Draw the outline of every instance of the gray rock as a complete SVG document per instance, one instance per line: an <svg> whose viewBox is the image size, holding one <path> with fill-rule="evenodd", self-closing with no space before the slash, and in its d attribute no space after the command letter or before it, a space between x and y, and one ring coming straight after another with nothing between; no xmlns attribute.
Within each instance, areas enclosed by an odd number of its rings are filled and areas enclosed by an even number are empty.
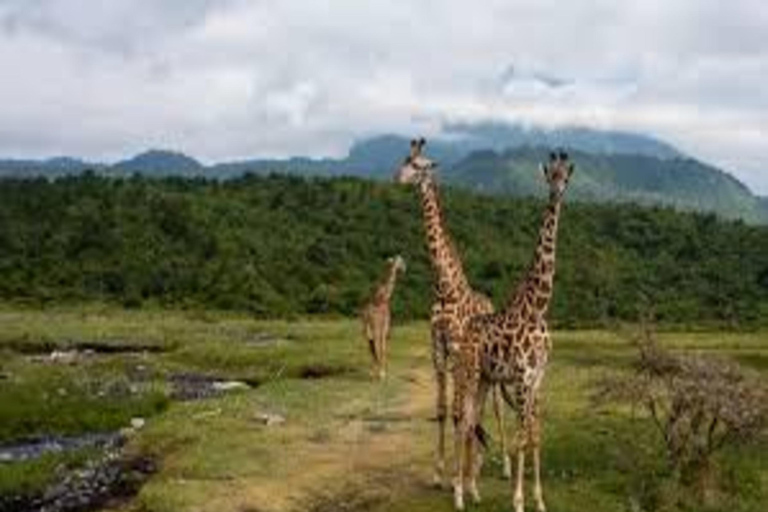
<svg viewBox="0 0 768 512"><path fill-rule="evenodd" d="M255 415L254 419L258 422L267 426L274 426L284 424L286 420L284 416L278 414L265 412L260 412Z"/></svg>

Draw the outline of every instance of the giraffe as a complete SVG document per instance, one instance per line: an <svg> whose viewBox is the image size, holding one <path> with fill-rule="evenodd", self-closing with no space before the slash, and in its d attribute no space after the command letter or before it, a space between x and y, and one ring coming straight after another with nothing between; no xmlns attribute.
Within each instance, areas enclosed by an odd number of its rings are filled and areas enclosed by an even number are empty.
<svg viewBox="0 0 768 512"><path fill-rule="evenodd" d="M517 428L514 448L517 460L517 471L514 483L513 502L516 512L524 511L523 486L526 448L530 448L533 456L534 494L538 511L545 512L540 476L540 442L539 391L552 345L546 317L553 290L555 270L556 238L563 197L574 168L566 153L550 154L549 164L540 166L549 185L549 200L545 210L532 263L523 279L515 289L502 310L494 314L480 315L472 318L467 326L464 342L460 346L461 353L454 367L456 381L465 386L460 395L465 401L461 404L460 420L455 439L456 446L465 448L466 459L457 458L454 477L454 506L460 511L464 505L462 484L467 475L473 476L474 429L481 418L485 396L492 385L499 383L505 400L517 413ZM507 392L507 384L515 389L513 395Z"/></svg>
<svg viewBox="0 0 768 512"><path fill-rule="evenodd" d="M434 481L438 485L443 486L445 466L445 431L447 415L447 379L451 355L461 337L467 321L472 315L493 313L493 305L489 299L471 288L464 272L461 259L444 225L438 187L434 173L437 164L425 156L422 151L426 141L422 138L411 141L410 153L395 174L395 179L398 183L415 185L420 195L427 244L436 280L434 288L435 297L430 316L431 338L431 354L437 385L436 407L437 411L438 432ZM511 463L506 447L503 413L498 387L494 387L493 394L494 413L501 440L505 477L511 477ZM454 405L458 402L454 395Z"/></svg>
<svg viewBox="0 0 768 512"><path fill-rule="evenodd" d="M387 259L387 270L385 276L378 285L374 293L362 309L361 316L365 338L368 342L373 361L373 372L380 379L386 378L387 360L387 347L389 335L391 315L390 308L390 302L399 272L405 272L406 267L404 259L399 255Z"/></svg>

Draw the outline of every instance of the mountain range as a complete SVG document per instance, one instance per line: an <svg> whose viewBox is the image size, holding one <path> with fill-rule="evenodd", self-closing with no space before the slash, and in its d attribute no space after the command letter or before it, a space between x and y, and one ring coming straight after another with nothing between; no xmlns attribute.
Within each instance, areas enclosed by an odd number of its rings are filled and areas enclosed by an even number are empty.
<svg viewBox="0 0 768 512"><path fill-rule="evenodd" d="M669 144L645 135L585 128L541 129L513 125L484 123L445 125L441 136L428 141L427 154L440 164L441 178L445 183L483 193L523 196L544 194L545 187L537 167L552 148L564 148L570 152L578 167L569 192L575 200L602 202L627 201L650 205L655 204L668 205L687 210L710 211L728 218L740 218L749 222L768 223L768 199L757 196L730 174L685 155ZM0 160L0 177L25 177L40 176L50 178L81 173L87 170L111 176L127 176L134 175L203 177L215 179L229 179L248 173L288 173L312 176L332 176L349 175L372 179L389 179L406 154L410 139L397 135L383 135L354 142L346 158L313 159L301 157L283 159L254 159L205 165L183 153L161 150L152 150L113 164L89 162L69 157L60 157L43 160Z"/></svg>

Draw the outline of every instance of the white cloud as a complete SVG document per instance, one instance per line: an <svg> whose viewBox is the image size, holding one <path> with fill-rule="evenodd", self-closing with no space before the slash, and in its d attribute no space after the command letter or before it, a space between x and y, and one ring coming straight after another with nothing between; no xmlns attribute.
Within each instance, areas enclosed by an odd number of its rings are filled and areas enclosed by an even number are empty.
<svg viewBox="0 0 768 512"><path fill-rule="evenodd" d="M548 125L575 124L640 131L661 136L699 158L725 166L762 193L768 193L768 158L763 153L768 141L768 91L763 84L768 72L768 5L762 0L734 0L726 5L713 0L647 0L643 2L490 0L486 1L324 0L129 0L0 0L0 67L6 71L0 85L0 155L78 154L95 158L117 158L149 146L172 146L208 160L261 155L310 154L342 154L355 137L385 131L436 133L446 120L509 120Z"/></svg>

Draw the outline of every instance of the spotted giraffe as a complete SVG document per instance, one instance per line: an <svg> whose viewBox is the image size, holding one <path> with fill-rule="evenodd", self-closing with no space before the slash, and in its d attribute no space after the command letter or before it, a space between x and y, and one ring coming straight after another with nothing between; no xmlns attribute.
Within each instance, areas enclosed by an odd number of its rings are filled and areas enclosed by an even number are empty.
<svg viewBox="0 0 768 512"><path fill-rule="evenodd" d="M455 441L457 449L464 448L467 457L457 458L453 483L455 508L460 510L464 507L463 483L473 475L474 430L480 419L486 394L491 386L501 383L505 399L516 413L518 422L514 447L517 463L513 502L516 512L524 511L523 485L526 449L530 448L533 456L534 494L538 511L545 512L540 476L540 441L539 391L552 345L546 318L554 286L556 238L563 197L574 168L564 152L550 154L549 164L541 166L549 186L549 197L531 266L503 309L494 314L473 317L467 327L464 341L460 346L461 353L454 367L456 381L465 387L460 393L463 399ZM515 390L512 394L506 392L507 387ZM476 489L470 489L477 501Z"/></svg>
<svg viewBox="0 0 768 512"><path fill-rule="evenodd" d="M378 285L372 296L362 309L361 316L365 338L368 342L373 361L373 373L381 379L386 378L387 362L387 352L391 317L390 302L399 272L405 272L406 267L405 262L400 255L388 258L386 275Z"/></svg>
<svg viewBox="0 0 768 512"><path fill-rule="evenodd" d="M442 487L445 473L445 436L447 412L447 379L451 355L461 338L468 319L474 315L493 313L493 305L488 298L472 289L465 275L461 259L447 231L443 218L438 187L435 177L436 164L422 153L426 141L422 138L411 142L410 153L394 176L398 183L415 185L420 195L427 244L436 280L434 291L435 295L430 318L432 346L432 358L437 384L436 406L437 410L438 430L435 482ZM498 388L494 387L493 400L495 416L501 442L504 461L504 473L508 478L511 473L510 460L507 451L503 412ZM454 404L458 403L454 394Z"/></svg>

